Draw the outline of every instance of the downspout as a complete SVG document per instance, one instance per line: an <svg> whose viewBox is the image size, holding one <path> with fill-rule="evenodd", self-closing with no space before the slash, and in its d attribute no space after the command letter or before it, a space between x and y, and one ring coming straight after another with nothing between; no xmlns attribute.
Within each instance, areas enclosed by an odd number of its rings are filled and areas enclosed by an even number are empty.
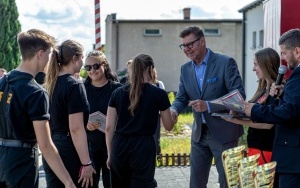
<svg viewBox="0 0 300 188"><path fill-rule="evenodd" d="M246 56L245 58L246 54L246 46L245 48L246 44L246 16L245 12L243 12L242 29L242 34L243 32L242 37L242 77L244 87L246 83L245 81L246 75L245 76L246 72Z"/></svg>
<svg viewBox="0 0 300 188"><path fill-rule="evenodd" d="M116 21L116 70L119 70L119 24L117 20Z"/></svg>

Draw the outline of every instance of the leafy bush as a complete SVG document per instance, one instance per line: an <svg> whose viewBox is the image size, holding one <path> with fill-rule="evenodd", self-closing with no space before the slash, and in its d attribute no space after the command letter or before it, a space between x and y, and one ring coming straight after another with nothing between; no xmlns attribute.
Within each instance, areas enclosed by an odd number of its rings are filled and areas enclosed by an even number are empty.
<svg viewBox="0 0 300 188"><path fill-rule="evenodd" d="M248 126L243 126L244 130L244 134L239 138L239 144L237 145L245 145L246 147L246 152L248 148L247 145L247 140Z"/></svg>
<svg viewBox="0 0 300 188"><path fill-rule="evenodd" d="M174 92L169 92L168 95L170 103L172 104L175 99L175 95Z"/></svg>
<svg viewBox="0 0 300 188"><path fill-rule="evenodd" d="M191 113L186 113L184 114L180 114L178 117L178 121L174 126L173 130L174 134L180 134L182 130L184 124L185 125L192 125L193 123L193 114Z"/></svg>
<svg viewBox="0 0 300 188"><path fill-rule="evenodd" d="M88 75L87 76L87 72L83 67L80 71L80 76L85 79L86 79Z"/></svg>

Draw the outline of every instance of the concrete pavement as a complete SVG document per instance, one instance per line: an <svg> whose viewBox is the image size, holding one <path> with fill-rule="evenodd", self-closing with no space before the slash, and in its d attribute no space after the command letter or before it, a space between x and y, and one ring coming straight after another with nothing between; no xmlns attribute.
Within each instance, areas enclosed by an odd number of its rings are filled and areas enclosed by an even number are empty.
<svg viewBox="0 0 300 188"><path fill-rule="evenodd" d="M156 168L155 174L155 178L158 184L158 188L189 188L189 184L190 168L189 166L185 167L162 167ZM210 173L209 180L207 187L210 188L217 188L219 187L218 180L218 174L215 166L212 166ZM39 188L46 188L45 174L43 169L41 160L40 159L40 163L39 174L40 175L39 182ZM99 188L103 188L102 181L100 180L99 184Z"/></svg>

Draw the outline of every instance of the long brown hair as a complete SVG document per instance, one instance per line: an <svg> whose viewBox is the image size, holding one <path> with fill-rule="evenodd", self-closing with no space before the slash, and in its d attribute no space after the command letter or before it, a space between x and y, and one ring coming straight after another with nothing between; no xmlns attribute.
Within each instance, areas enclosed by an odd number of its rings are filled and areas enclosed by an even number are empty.
<svg viewBox="0 0 300 188"><path fill-rule="evenodd" d="M129 95L130 105L128 109L131 111L131 115L134 116L134 112L137 108L144 84L145 81L143 76L145 71L148 71L148 77L152 79L151 69L154 68L154 64L153 60L149 55L143 54L138 54L133 60L131 66L131 74L129 75L130 87Z"/></svg>
<svg viewBox="0 0 300 188"><path fill-rule="evenodd" d="M106 79L110 81L118 81L116 74L112 71L104 53L98 50L94 50L90 52L89 52L86 57L86 63L84 64L88 64L87 63L88 58L93 58L97 60L101 65L102 66L104 66L104 74ZM86 80L86 81L90 83L91 82L91 78L88 76Z"/></svg>
<svg viewBox="0 0 300 188"><path fill-rule="evenodd" d="M52 55L50 59L50 61L47 67L45 83L45 88L49 95L49 97L51 97L53 93L53 91L55 87L58 76L59 70L60 72L61 67L68 65L71 61L73 57L78 58L83 54L83 46L79 43L73 40L66 40L59 46L55 49L53 49Z"/></svg>
<svg viewBox="0 0 300 188"><path fill-rule="evenodd" d="M262 94L266 94L266 96L268 96L270 91L269 88L271 87L271 83L267 83L266 79L275 82L278 74L278 69L280 65L280 58L278 54L274 49L270 48L265 48L256 52L254 55L260 68L261 69L265 79L259 79L258 82L258 87L254 95L249 101L249 102L253 102L257 101ZM266 98L260 103L265 103L267 98Z"/></svg>

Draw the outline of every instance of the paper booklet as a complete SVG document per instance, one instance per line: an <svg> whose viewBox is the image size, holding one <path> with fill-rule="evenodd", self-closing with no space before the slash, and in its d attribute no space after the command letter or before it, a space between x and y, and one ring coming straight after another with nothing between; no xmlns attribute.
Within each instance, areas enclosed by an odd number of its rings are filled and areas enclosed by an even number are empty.
<svg viewBox="0 0 300 188"><path fill-rule="evenodd" d="M248 118L244 112L244 106L242 102L244 100L239 91L237 89L221 97L209 102L217 105L221 105L224 108L228 108L226 109L231 110L237 112L237 114L219 113L213 113L212 116L218 116L232 118L242 118L240 119Z"/></svg>
<svg viewBox="0 0 300 188"><path fill-rule="evenodd" d="M95 112L91 114L90 113L89 120L87 121L92 122L96 122L100 124L100 127L97 129L100 131L104 133L105 133L106 125L106 116L102 113L99 111L97 111Z"/></svg>

